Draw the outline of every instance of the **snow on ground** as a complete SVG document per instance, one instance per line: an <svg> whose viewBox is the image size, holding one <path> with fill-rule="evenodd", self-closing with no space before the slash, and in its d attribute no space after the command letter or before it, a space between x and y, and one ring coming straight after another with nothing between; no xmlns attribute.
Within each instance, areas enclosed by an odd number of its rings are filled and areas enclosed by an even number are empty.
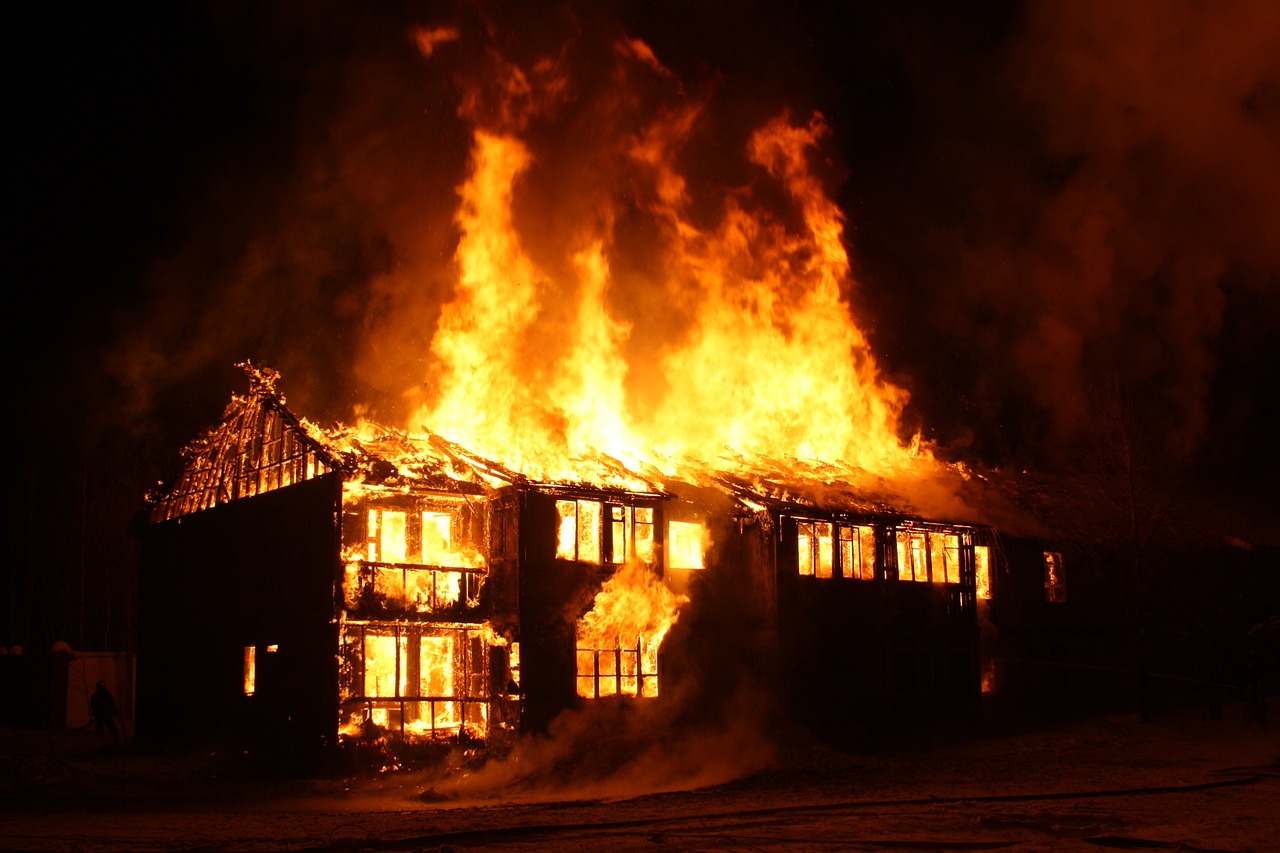
<svg viewBox="0 0 1280 853"><path fill-rule="evenodd" d="M463 799L420 771L304 779L270 779L235 771L214 755L145 755L126 745L100 741L87 731L56 733L0 731L0 848L17 851L341 850L650 851L994 850L1029 851L1143 849L1194 851L1280 851L1280 731L1259 725L1244 705L1228 705L1221 720L1211 720L1203 708L1168 714L1143 725L1132 715L1104 715L1006 733L849 753L789 734L766 755L757 744L742 746L753 757L736 780L658 793L655 779L619 779L529 790L487 788L481 798ZM623 763L625 777L640 765Z"/></svg>

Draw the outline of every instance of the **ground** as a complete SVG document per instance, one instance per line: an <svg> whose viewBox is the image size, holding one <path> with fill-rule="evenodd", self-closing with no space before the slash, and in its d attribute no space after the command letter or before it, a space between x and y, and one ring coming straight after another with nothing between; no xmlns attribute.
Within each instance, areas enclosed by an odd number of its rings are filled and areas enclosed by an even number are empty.
<svg viewBox="0 0 1280 853"><path fill-rule="evenodd" d="M1280 730L1260 724L1245 705L1227 705L1220 720L1197 707L1139 722L1136 714L1107 715L886 749L846 751L793 735L767 753L746 745L738 753L758 756L737 779L698 786L696 774L682 787L628 765L621 779L552 787L453 784L420 772L361 773L302 779L273 779L231 770L214 755L148 755L83 731L54 733L0 731L0 848L17 851L158 851L481 850L507 851L670 850L982 850L1039 851L1153 848L1190 851L1280 851ZM494 780L495 768L483 768L469 776Z"/></svg>

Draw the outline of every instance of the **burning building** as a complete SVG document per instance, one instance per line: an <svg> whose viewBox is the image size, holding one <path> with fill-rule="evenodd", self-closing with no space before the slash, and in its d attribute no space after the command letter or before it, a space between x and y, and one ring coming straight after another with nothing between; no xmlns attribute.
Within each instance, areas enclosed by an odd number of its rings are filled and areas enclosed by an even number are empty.
<svg viewBox="0 0 1280 853"><path fill-rule="evenodd" d="M375 426L323 429L290 412L271 372L247 367L251 389L233 397L221 422L187 447L183 475L154 499L143 547L138 702L138 735L164 742L226 740L248 749L315 755L334 745L383 739L393 742L502 742L523 731L543 731L560 712L592 702L677 702L708 711L748 684L766 701L821 727L960 712L978 697L977 570L988 561L983 528L929 521L863 501L829 484L821 502L789 482L703 470L683 481L598 456L583 461L583 480L534 480L431 433L414 435Z"/></svg>
<svg viewBox="0 0 1280 853"><path fill-rule="evenodd" d="M489 47L469 55L460 28L413 29L421 58L434 65L455 46L477 74L464 76L458 110L469 152L456 189L447 263L419 258L419 240L372 285L367 341L354 366L368 395L354 411L386 413L399 427L320 428L290 412L270 372L252 369L249 393L234 398L221 423L188 447L184 474L155 500L144 552L138 728L178 735L226 728L273 745L321 746L363 738L499 740L515 732L544 730L566 708L652 703L709 709L745 686L818 725L943 715L977 698L977 589L991 534L934 478L956 474L901 434L906 392L884 380L852 309L853 274L843 239L843 216L813 168L828 125L819 113L799 122L782 110L748 133L743 161L710 188L684 172L707 111L643 41L622 35L524 63Z"/></svg>

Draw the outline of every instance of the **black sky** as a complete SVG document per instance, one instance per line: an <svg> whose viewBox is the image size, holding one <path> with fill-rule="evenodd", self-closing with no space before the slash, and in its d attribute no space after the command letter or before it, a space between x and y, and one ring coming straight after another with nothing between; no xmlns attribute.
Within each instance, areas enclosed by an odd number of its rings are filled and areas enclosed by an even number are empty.
<svg viewBox="0 0 1280 853"><path fill-rule="evenodd" d="M458 25L522 62L554 49L570 29L642 38L691 91L712 93L705 147L740 151L743 129L785 107L801 117L820 110L832 128L825 176L848 219L847 240L858 271L854 310L888 376L913 394L906 420L958 459L995 466L1066 468L1088 433L1097 399L1119 394L1138 411L1151 442L1167 448L1196 488L1252 497L1270 514L1278 468L1272 448L1280 361L1280 8L1269 2L838 3L648 2L517 12L518 4L321 2L98 4L30 10L19 21L11 67L10 125L18 153L9 159L23 307L11 313L18 409L35 413L19 449L21 491L6 498L20 566L41 565L48 579L8 594L12 635L32 634L32 600L80 594L87 574L105 589L128 558L124 528L148 483L173 474L179 445L214 420L242 381L232 365L245 357L281 369L290 401L311 418L337 419L380 392L353 368L367 347L372 284L403 260L401 222L429 226L437 255L451 252L450 215L469 140L449 74L428 73L406 34L412 26ZM64 616L37 632L75 633ZM36 507L78 506L50 521Z"/></svg>

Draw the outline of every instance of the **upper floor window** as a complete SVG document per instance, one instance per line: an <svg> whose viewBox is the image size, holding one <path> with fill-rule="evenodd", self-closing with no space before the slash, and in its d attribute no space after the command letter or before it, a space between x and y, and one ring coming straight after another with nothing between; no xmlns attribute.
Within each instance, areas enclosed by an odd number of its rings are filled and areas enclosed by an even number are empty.
<svg viewBox="0 0 1280 853"><path fill-rule="evenodd" d="M469 533L458 509L438 506L414 512L401 508L371 507L367 513L367 534L363 558L368 562L392 564L418 564L454 568L478 568L484 565L483 555L470 539L477 538L483 542L483 524Z"/></svg>
<svg viewBox="0 0 1280 853"><path fill-rule="evenodd" d="M610 523L609 562L620 565L630 558L638 559L648 565L654 564L654 509L649 507L610 506Z"/></svg>
<svg viewBox="0 0 1280 853"><path fill-rule="evenodd" d="M873 527L864 525L853 526L839 525L841 576L864 580L874 580L876 575L876 558L875 531Z"/></svg>
<svg viewBox="0 0 1280 853"><path fill-rule="evenodd" d="M796 520L798 575L819 578L839 577L872 581L876 576L876 538L874 526L866 525L850 525L808 520Z"/></svg>
<svg viewBox="0 0 1280 853"><path fill-rule="evenodd" d="M896 541L898 564L898 579L904 581L921 581L925 582L929 581L928 562L927 533L920 530L897 530Z"/></svg>
<svg viewBox="0 0 1280 853"><path fill-rule="evenodd" d="M703 525L696 522L671 521L668 525L667 550L668 569L704 569Z"/></svg>
<svg viewBox="0 0 1280 853"><path fill-rule="evenodd" d="M942 531L930 531L908 528L896 531L896 546L898 566L898 580L907 581L945 583L960 583L961 534ZM966 532L966 543L970 541Z"/></svg>
<svg viewBox="0 0 1280 853"><path fill-rule="evenodd" d="M928 536L930 551L930 559L931 579L936 582L960 583L960 537L956 534L932 532Z"/></svg>
<svg viewBox="0 0 1280 853"><path fill-rule="evenodd" d="M832 577L834 556L833 545L833 525L827 522L797 521L797 554L800 575L827 578Z"/></svg>
<svg viewBox="0 0 1280 853"><path fill-rule="evenodd" d="M565 499L556 501L558 524L556 557L562 559L599 565L621 565L629 559L637 559L648 565L654 564L654 526L655 510L651 507L636 507L603 503L599 501Z"/></svg>
<svg viewBox="0 0 1280 853"><path fill-rule="evenodd" d="M378 509L369 509L368 518L368 530L367 559L372 562L402 563L407 561L408 548L407 527L407 513L403 511Z"/></svg>
<svg viewBox="0 0 1280 853"><path fill-rule="evenodd" d="M559 520L556 557L563 559L589 563L597 565L601 563L600 532L602 503L598 501L576 500L556 500L556 507Z"/></svg>

